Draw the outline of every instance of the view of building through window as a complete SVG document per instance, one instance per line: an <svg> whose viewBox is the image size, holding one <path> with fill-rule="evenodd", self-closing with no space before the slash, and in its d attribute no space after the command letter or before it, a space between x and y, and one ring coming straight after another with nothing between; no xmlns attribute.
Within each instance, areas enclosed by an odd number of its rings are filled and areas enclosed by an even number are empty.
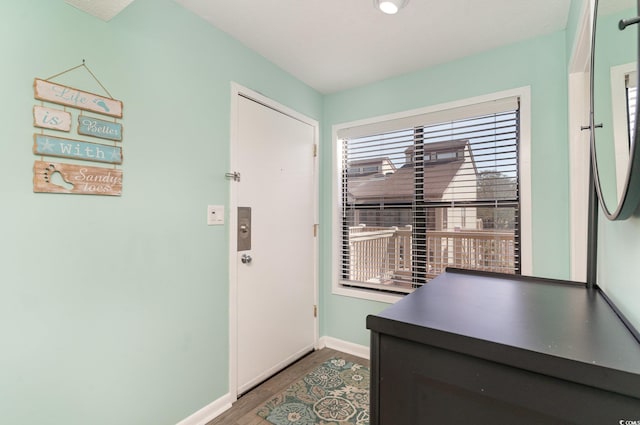
<svg viewBox="0 0 640 425"><path fill-rule="evenodd" d="M519 115L516 111L473 117L455 121L342 140L342 250L341 279L343 284L401 292L408 292L444 271L445 267L453 267L509 273L519 273L519 247L518 150Z"/></svg>

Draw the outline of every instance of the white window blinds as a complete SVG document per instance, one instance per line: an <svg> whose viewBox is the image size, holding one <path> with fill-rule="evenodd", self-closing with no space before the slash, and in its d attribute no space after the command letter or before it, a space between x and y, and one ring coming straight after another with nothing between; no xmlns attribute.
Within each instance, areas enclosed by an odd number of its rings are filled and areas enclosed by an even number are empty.
<svg viewBox="0 0 640 425"><path fill-rule="evenodd" d="M343 285L356 286L399 292L408 292L450 267L513 273L519 273L519 223L518 164L519 114L517 97L504 100L359 126L340 130L338 136L342 142L341 207L341 281Z"/></svg>
<svg viewBox="0 0 640 425"><path fill-rule="evenodd" d="M626 75L625 82L626 91L627 109L627 115L629 134L629 141L634 140L635 130L636 109L637 89L637 72L634 71Z"/></svg>

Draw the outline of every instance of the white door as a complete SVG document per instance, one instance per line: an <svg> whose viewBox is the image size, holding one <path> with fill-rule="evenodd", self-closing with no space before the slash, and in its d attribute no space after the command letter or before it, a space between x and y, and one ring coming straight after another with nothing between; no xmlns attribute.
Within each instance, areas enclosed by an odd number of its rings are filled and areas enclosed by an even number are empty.
<svg viewBox="0 0 640 425"><path fill-rule="evenodd" d="M315 160L314 155L315 129L312 125L241 95L237 98L237 125L234 152L235 171L240 173L240 182L233 182L237 206L251 208L251 222L249 228L251 249L235 252L237 308L237 393L241 394L313 349L315 342L316 321L314 316L315 290L315 239L314 235L315 203ZM235 228L230 237L236 237Z"/></svg>

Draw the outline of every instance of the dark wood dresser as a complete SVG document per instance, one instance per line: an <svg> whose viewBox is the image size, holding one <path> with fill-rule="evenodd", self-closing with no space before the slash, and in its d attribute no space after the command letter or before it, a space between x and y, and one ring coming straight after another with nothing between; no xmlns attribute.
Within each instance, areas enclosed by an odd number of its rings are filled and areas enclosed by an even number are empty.
<svg viewBox="0 0 640 425"><path fill-rule="evenodd" d="M640 344L597 289L587 289L584 285L561 281L458 270L448 271L377 315L367 316L367 327L371 332L371 425L470 424L475 425L572 424L617 425L640 424Z"/></svg>

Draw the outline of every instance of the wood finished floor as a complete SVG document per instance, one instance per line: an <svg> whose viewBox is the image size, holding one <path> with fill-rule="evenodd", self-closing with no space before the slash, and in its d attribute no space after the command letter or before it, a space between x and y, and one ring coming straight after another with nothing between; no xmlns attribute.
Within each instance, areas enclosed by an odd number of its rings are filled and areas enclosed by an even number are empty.
<svg viewBox="0 0 640 425"><path fill-rule="evenodd" d="M247 393L237 400L229 410L206 425L271 425L269 422L257 416L256 412L262 404L283 390L326 361L334 357L338 357L364 365L369 367L369 361L365 359L330 349L324 348L310 354Z"/></svg>

